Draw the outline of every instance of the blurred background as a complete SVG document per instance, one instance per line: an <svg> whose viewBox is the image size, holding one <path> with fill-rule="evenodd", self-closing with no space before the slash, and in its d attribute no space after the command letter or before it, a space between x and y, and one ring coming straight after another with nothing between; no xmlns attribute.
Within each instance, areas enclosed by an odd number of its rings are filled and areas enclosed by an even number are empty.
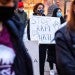
<svg viewBox="0 0 75 75"><path fill-rule="evenodd" d="M27 12L28 18L32 13L33 12L33 8L35 4L40 2L43 3L45 5L45 13L47 15L48 12L48 9L49 7L54 4L57 4L62 9L62 12L64 16L65 14L68 14L69 11L69 7L72 0L22 0L24 2L24 10L25 10L25 12ZM51 8L50 11L53 9L54 7ZM21 1L21 0L20 0Z"/></svg>

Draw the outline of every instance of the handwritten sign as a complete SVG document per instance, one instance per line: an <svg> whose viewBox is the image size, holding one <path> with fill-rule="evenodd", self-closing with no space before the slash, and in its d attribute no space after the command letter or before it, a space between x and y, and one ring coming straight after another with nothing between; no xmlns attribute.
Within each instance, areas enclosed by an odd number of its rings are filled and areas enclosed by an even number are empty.
<svg viewBox="0 0 75 75"><path fill-rule="evenodd" d="M39 43L47 44L54 43L55 43L54 38L55 33L60 27L60 19L58 18L53 17L41 16L34 16L30 17L30 37L32 41L36 41L35 40L39 41Z"/></svg>

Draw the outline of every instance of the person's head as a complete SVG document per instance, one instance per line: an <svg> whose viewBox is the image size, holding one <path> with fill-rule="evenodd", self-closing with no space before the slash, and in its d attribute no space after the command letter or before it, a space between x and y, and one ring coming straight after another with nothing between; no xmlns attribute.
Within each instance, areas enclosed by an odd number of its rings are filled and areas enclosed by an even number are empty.
<svg viewBox="0 0 75 75"><path fill-rule="evenodd" d="M55 8L53 12L52 17L61 17L62 15L62 10L59 8Z"/></svg>
<svg viewBox="0 0 75 75"><path fill-rule="evenodd" d="M16 6L17 0L0 0L0 21L3 21L9 19L13 14Z"/></svg>
<svg viewBox="0 0 75 75"><path fill-rule="evenodd" d="M59 8L60 4L60 1L56 1L56 4Z"/></svg>
<svg viewBox="0 0 75 75"><path fill-rule="evenodd" d="M64 17L63 19L62 10L59 8L55 8L53 12L52 17L56 17L60 18L60 22L62 25L65 21Z"/></svg>
<svg viewBox="0 0 75 75"><path fill-rule="evenodd" d="M25 11L23 10L24 6L23 2L18 2L18 10L21 12Z"/></svg>
<svg viewBox="0 0 75 75"><path fill-rule="evenodd" d="M67 26L73 30L75 30L75 0L73 0L71 4L70 11L68 18L68 25L70 26Z"/></svg>
<svg viewBox="0 0 75 75"><path fill-rule="evenodd" d="M34 7L33 12L39 15L45 14L44 13L44 4L40 3L37 3Z"/></svg>

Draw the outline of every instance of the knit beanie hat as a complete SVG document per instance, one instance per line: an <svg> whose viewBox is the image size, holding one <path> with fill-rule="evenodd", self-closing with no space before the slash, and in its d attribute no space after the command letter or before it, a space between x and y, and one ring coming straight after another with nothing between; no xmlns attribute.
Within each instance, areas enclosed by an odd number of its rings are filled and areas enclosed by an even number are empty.
<svg viewBox="0 0 75 75"><path fill-rule="evenodd" d="M23 2L18 2L18 8L24 7Z"/></svg>

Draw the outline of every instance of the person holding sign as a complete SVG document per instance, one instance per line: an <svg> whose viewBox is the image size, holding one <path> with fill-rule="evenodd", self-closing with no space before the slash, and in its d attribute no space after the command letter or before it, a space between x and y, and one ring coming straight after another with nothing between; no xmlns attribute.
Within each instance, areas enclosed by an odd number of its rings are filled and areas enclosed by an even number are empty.
<svg viewBox="0 0 75 75"><path fill-rule="evenodd" d="M57 31L55 35L56 47L56 65L58 73L58 75L75 75L75 0L72 0L72 2L70 8L69 18L67 23L66 26L65 26Z"/></svg>
<svg viewBox="0 0 75 75"><path fill-rule="evenodd" d="M46 55L46 45L42 44L39 44L39 63L40 75L44 75L44 67ZM33 11L34 12L33 15L40 16L45 16L44 11L44 5L41 3L39 3L35 5Z"/></svg>
<svg viewBox="0 0 75 75"><path fill-rule="evenodd" d="M38 16L45 16L44 11L44 4L42 3L38 3L34 6L33 11L34 12L33 15ZM30 20L28 20L27 31L26 29L27 33L27 37L29 41L30 39Z"/></svg>
<svg viewBox="0 0 75 75"><path fill-rule="evenodd" d="M40 66L39 64L40 70L40 75L44 75L44 67L46 55L46 49L47 49L45 44L40 44L39 47L39 60ZM34 6L33 11L33 15L38 16L45 16L44 11L44 4L42 3L38 3ZM30 40L30 24L28 24L27 28L27 32L28 40Z"/></svg>

